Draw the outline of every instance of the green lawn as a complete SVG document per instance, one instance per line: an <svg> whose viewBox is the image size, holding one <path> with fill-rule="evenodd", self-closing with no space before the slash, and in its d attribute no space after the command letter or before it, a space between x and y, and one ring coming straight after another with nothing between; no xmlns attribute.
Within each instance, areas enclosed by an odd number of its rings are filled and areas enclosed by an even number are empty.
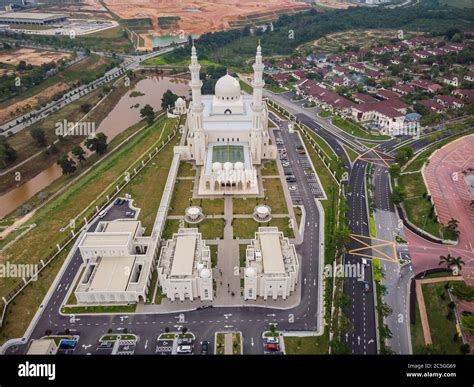
<svg viewBox="0 0 474 387"><path fill-rule="evenodd" d="M332 123L349 134L353 135L353 136L366 139L377 140L383 140L390 139L390 136L382 135L373 135L359 126L349 121L339 117L332 118Z"/></svg>
<svg viewBox="0 0 474 387"><path fill-rule="evenodd" d="M422 196L426 192L426 188L421 173L414 173L416 174L403 175L398 178L398 186L402 188L406 196L404 204L408 219L417 226L435 236L442 237L442 229L435 217L429 217L432 205L428 198Z"/></svg>
<svg viewBox="0 0 474 387"><path fill-rule="evenodd" d="M337 157L334 153L331 148L324 139L323 139L311 130L307 130L307 132L312 139L316 143L316 147L322 151L321 156L322 156L330 160L326 160L329 164L332 170L337 170ZM313 147L307 142L306 138L302 133L302 136L305 142L307 150ZM325 169L326 167L321 162L320 163ZM313 166L314 164L316 169L316 167L313 160ZM326 154L326 156L323 155Z"/></svg>
<svg viewBox="0 0 474 387"><path fill-rule="evenodd" d="M146 65L154 66L167 65L172 65L189 66L189 58L176 59L171 52L166 54L162 55L152 58L146 60L141 64ZM209 60L203 59L199 59L199 64L202 66L220 66L219 64Z"/></svg>
<svg viewBox="0 0 474 387"><path fill-rule="evenodd" d="M460 346L462 343L459 338L456 342L454 339L456 332L456 325L454 316L450 319L447 318L449 310L448 304L450 301L445 287L445 283L434 283L432 284L423 284L422 289L428 317L432 341L431 352L439 354L460 354ZM419 319L418 307L417 310L417 325L420 325L420 328L412 326L412 330L413 350L414 354L426 353L423 336L420 337L420 333L421 323Z"/></svg>
<svg viewBox="0 0 474 387"><path fill-rule="evenodd" d="M277 166L277 162L274 160L270 160L265 163L261 171L262 176L274 176L279 175L278 167Z"/></svg>
<svg viewBox="0 0 474 387"><path fill-rule="evenodd" d="M202 234L203 239L216 239L218 238L223 239L224 219L206 219L201 222L197 224L193 225L183 222L186 229L187 228L197 228ZM180 220L174 219L168 219L165 224L165 225L162 237L164 239L171 239L173 234L177 232L179 228Z"/></svg>
<svg viewBox="0 0 474 387"><path fill-rule="evenodd" d="M239 245L239 259L240 267L245 267L246 265L246 253L247 245Z"/></svg>
<svg viewBox="0 0 474 387"><path fill-rule="evenodd" d="M162 288L158 286L154 300L154 304L161 304L162 298L163 300L164 294L162 292Z"/></svg>
<svg viewBox="0 0 474 387"><path fill-rule="evenodd" d="M371 213L369 217L369 219L370 235L374 238L376 238L377 233L376 228L374 217L375 216Z"/></svg>
<svg viewBox="0 0 474 387"><path fill-rule="evenodd" d="M263 183L265 198L233 198L233 214L252 214L254 209L257 204L266 204L270 206L273 214L288 214L288 210L281 182L279 178L267 178L263 180Z"/></svg>
<svg viewBox="0 0 474 387"><path fill-rule="evenodd" d="M234 218L232 223L233 227L234 234L234 238L246 239L250 239L254 238L255 232L257 232L259 227L265 227L269 226L274 227L278 227L279 231L282 231L286 237L294 238L294 233L292 228L290 227L289 222L290 218L284 217L286 218L274 218L269 221L271 222L263 223L259 223L254 220L250 218Z"/></svg>
<svg viewBox="0 0 474 387"><path fill-rule="evenodd" d="M134 206L140 208L139 219L146 230L145 234L149 236L152 230L168 175L170 166L173 156L173 148L179 140L175 139L168 144L155 159L150 162L121 192L120 195L127 193L131 195L134 200ZM172 132L174 125L173 120L166 124L162 138L167 138L168 134ZM150 196L150 189L154 191Z"/></svg>
<svg viewBox="0 0 474 387"><path fill-rule="evenodd" d="M354 151L345 145L343 145L343 147L348 155L350 160L353 162L356 160L359 155L359 154Z"/></svg>
<svg viewBox="0 0 474 387"><path fill-rule="evenodd" d="M217 253L218 249L218 246L216 245L210 245L211 259L212 268L216 267L217 265L218 257Z"/></svg>
<svg viewBox="0 0 474 387"><path fill-rule="evenodd" d="M184 215L185 209L191 205L192 192L194 184L193 180L176 180L169 210L169 215Z"/></svg>
<svg viewBox="0 0 474 387"><path fill-rule="evenodd" d="M329 353L329 336L328 329L325 329L325 333L320 336L298 337L284 337L285 351L286 355L323 355Z"/></svg>
<svg viewBox="0 0 474 387"><path fill-rule="evenodd" d="M136 304L130 304L128 305L124 305L102 306L83 306L63 307L62 312L66 314L76 314L99 313L131 313L135 312L136 308Z"/></svg>
<svg viewBox="0 0 474 387"><path fill-rule="evenodd" d="M194 170L192 164L184 161L181 161L179 167L177 176L180 177L194 177L196 174L196 170Z"/></svg>
<svg viewBox="0 0 474 387"><path fill-rule="evenodd" d="M223 215L224 213L224 199L218 198L214 198L216 199L193 199L192 201L192 205L201 207L205 215Z"/></svg>
<svg viewBox="0 0 474 387"><path fill-rule="evenodd" d="M241 80L239 80L239 82L241 89L242 90L247 93L250 94L254 93L253 92L253 87L248 84L245 82Z"/></svg>
<svg viewBox="0 0 474 387"><path fill-rule="evenodd" d="M319 116L322 118L327 118L333 115L332 114L330 111L323 110L319 112Z"/></svg>

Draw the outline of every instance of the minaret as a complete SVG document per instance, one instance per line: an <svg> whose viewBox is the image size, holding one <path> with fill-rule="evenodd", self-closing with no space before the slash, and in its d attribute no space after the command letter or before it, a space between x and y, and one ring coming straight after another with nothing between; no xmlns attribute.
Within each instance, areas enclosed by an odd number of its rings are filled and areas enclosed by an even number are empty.
<svg viewBox="0 0 474 387"><path fill-rule="evenodd" d="M192 91L192 100L190 108L190 125L193 136L194 150L192 150L197 165L204 165L205 146L206 148L205 134L203 130L203 104L201 100L201 92L202 82L200 79L200 64L198 63L198 59L195 46L193 42L191 54L191 63L189 67L191 78L189 85Z"/></svg>
<svg viewBox="0 0 474 387"><path fill-rule="evenodd" d="M258 44L255 62L253 66L254 74L254 79L252 83L253 89L253 101L252 105L253 115L253 128L262 128L261 115L262 117L263 103L262 99L263 97L263 88L265 84L263 77L264 66L262 60L261 48L260 43Z"/></svg>
<svg viewBox="0 0 474 387"><path fill-rule="evenodd" d="M254 72L254 78L252 83L253 89L252 116L253 117L252 122L253 122L252 129L250 136L250 144L253 164L261 164L262 154L262 147L263 123L262 121L264 117L263 94L263 89L264 85L263 74L264 66L262 60L261 48L260 43L258 44L255 62L253 66Z"/></svg>
<svg viewBox="0 0 474 387"><path fill-rule="evenodd" d="M202 128L202 117L203 105L201 99L201 94L202 82L200 79L200 71L201 67L199 63L195 47L193 43L191 55L191 63L189 67L191 75L191 80L189 84L191 88L192 92L192 101L191 108L193 115L195 118L195 124L194 129Z"/></svg>

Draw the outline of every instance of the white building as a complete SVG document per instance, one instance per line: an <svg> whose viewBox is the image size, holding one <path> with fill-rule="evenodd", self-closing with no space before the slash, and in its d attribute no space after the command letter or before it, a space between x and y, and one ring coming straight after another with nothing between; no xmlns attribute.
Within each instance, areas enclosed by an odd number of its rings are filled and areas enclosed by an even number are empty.
<svg viewBox="0 0 474 387"><path fill-rule="evenodd" d="M86 232L79 244L79 250L83 259L85 267L75 291L76 298L79 303L93 303L100 304L141 302L145 301L153 270L153 265L155 261L152 237L143 237L143 229L140 221L120 219L112 222L100 222L94 232Z"/></svg>
<svg viewBox="0 0 474 387"><path fill-rule="evenodd" d="M58 347L53 339L39 339L37 340L32 340L28 349L27 354L28 355L54 355L58 352Z"/></svg>
<svg viewBox="0 0 474 387"><path fill-rule="evenodd" d="M173 114L178 115L185 114L186 112L186 102L182 97L178 97L178 98L175 103L175 107L173 111Z"/></svg>
<svg viewBox="0 0 474 387"><path fill-rule="evenodd" d="M188 129L187 148L182 153L182 158L194 161L201 171L198 191L198 195L247 194L259 194L259 187L257 176L257 167L261 165L263 160L276 158L276 146L271 145L268 129L268 114L267 107L262 97L264 84L263 77L264 66L262 62L261 47L258 47L254 67L253 95L242 95L239 81L228 74L220 78L215 85L215 95L201 95L202 82L199 77L200 67L194 45L192 50L190 70L191 74L190 86L192 90L192 100L189 107L186 125Z"/></svg>
<svg viewBox="0 0 474 387"><path fill-rule="evenodd" d="M254 300L262 296L265 300L269 297L276 299L279 297L286 299L295 288L298 281L299 271L299 264L298 259L294 245L290 243L288 238L284 237L282 232L279 232L277 227L260 227L251 243L247 248L246 253L246 268L244 274L244 300Z"/></svg>
<svg viewBox="0 0 474 387"><path fill-rule="evenodd" d="M177 299L181 301L188 299L192 301L197 298L203 301L213 299L213 283L210 248L205 244L197 228L181 228L173 236L162 249L158 264L158 280L164 294L172 301Z"/></svg>

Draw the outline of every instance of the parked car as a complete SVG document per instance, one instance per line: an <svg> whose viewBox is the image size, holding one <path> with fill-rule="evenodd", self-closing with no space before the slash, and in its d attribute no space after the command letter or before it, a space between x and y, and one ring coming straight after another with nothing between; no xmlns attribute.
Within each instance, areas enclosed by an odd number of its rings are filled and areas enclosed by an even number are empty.
<svg viewBox="0 0 474 387"><path fill-rule="evenodd" d="M99 216L98 214L99 218L103 219L101 218L104 218L107 214L107 210L101 210L103 211L99 212Z"/></svg>
<svg viewBox="0 0 474 387"><path fill-rule="evenodd" d="M193 339L191 338L182 338L178 339L178 346L187 345L191 345L193 343Z"/></svg>
<svg viewBox="0 0 474 387"><path fill-rule="evenodd" d="M203 341L201 347L201 353L202 355L206 355L208 354L209 342L207 341Z"/></svg>
<svg viewBox="0 0 474 387"><path fill-rule="evenodd" d="M287 182L294 183L297 181L295 177L293 176L288 176L286 179Z"/></svg>
<svg viewBox="0 0 474 387"><path fill-rule="evenodd" d="M185 354L192 353L192 346L188 345L182 345L177 347L177 353L180 354Z"/></svg>
<svg viewBox="0 0 474 387"><path fill-rule="evenodd" d="M297 189L297 187L293 185L291 185L288 187L289 191L296 191Z"/></svg>
<svg viewBox="0 0 474 387"><path fill-rule="evenodd" d="M132 217L130 218L134 217L135 213L133 212L128 211L125 213L126 217Z"/></svg>
<svg viewBox="0 0 474 387"><path fill-rule="evenodd" d="M271 351L271 352L275 351L279 351L280 349L280 348L279 344L275 343L267 343L266 347L267 351Z"/></svg>
<svg viewBox="0 0 474 387"><path fill-rule="evenodd" d="M271 337L267 337L266 339L267 345L268 343L279 344L279 338L277 337L269 336Z"/></svg>
<svg viewBox="0 0 474 387"><path fill-rule="evenodd" d="M119 205L121 200L120 198L117 198L114 203L114 205Z"/></svg>

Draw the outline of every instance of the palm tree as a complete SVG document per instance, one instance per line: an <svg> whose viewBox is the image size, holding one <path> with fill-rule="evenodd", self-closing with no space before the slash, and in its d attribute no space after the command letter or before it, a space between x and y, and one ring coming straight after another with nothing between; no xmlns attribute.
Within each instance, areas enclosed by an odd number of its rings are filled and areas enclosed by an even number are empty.
<svg viewBox="0 0 474 387"><path fill-rule="evenodd" d="M462 267L465 263L460 256L455 258L452 258L451 263L453 274L457 275L462 268Z"/></svg>
<svg viewBox="0 0 474 387"><path fill-rule="evenodd" d="M446 256L441 255L440 258L439 266L440 266L444 264L448 269L450 269L451 261L453 257L449 254Z"/></svg>
<svg viewBox="0 0 474 387"><path fill-rule="evenodd" d="M440 260L439 265L446 265L446 266L448 270L452 270L453 274L457 275L458 273L462 268L462 267L465 263L462 259L461 257L454 257L449 254L446 256L440 256Z"/></svg>
<svg viewBox="0 0 474 387"><path fill-rule="evenodd" d="M456 219L452 218L451 218L448 223L447 225L447 229L452 232L458 236L460 232L459 233L458 227L458 223L459 223Z"/></svg>

